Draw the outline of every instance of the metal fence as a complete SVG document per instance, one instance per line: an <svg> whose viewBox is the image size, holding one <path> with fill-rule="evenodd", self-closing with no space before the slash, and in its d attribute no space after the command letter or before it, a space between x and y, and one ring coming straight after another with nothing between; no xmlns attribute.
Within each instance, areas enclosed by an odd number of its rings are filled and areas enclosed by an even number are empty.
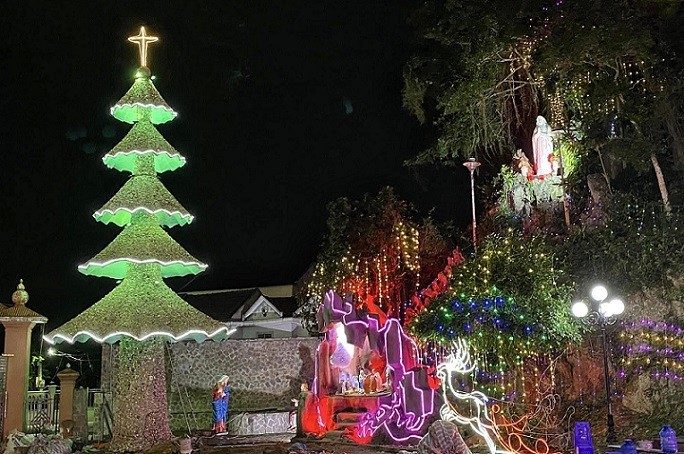
<svg viewBox="0 0 684 454"><path fill-rule="evenodd" d="M28 392L26 404L26 433L57 433L59 430L59 391L56 385L50 385L47 390L33 391Z"/></svg>
<svg viewBox="0 0 684 454"><path fill-rule="evenodd" d="M104 441L110 439L112 434L113 424L112 394L101 389L88 389L87 406L87 412L88 436L89 440L98 441Z"/></svg>
<svg viewBox="0 0 684 454"><path fill-rule="evenodd" d="M111 438L113 423L113 413L111 405L112 399L111 394L99 389L87 389L79 388L74 391L73 427L69 428L77 438L90 441L105 441ZM51 385L45 390L28 392L26 404L26 433L42 433L47 434L60 432L59 414L60 392L56 385Z"/></svg>
<svg viewBox="0 0 684 454"><path fill-rule="evenodd" d="M3 354L4 355L0 355L0 433L4 433L4 427L6 411L6 385L7 381L8 361L8 356Z"/></svg>

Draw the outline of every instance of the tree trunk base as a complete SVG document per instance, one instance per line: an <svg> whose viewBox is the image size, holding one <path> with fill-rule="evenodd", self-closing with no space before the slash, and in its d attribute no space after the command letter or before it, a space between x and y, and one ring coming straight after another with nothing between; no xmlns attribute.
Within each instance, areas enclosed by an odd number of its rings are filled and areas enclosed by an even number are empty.
<svg viewBox="0 0 684 454"><path fill-rule="evenodd" d="M168 413L164 342L160 338L139 342L125 337L120 343L119 354L119 363L116 374L116 387L113 436L109 449L113 452L137 452L142 451L158 443L171 439L173 436L170 430Z"/></svg>

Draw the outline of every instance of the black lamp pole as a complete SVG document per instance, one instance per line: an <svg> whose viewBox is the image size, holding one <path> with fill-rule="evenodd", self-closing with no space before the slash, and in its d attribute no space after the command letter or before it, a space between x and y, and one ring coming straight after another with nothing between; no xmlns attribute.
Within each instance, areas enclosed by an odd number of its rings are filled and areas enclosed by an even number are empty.
<svg viewBox="0 0 684 454"><path fill-rule="evenodd" d="M607 414L607 442L613 442L617 441L615 430L614 418L612 413L611 392L609 375L608 362L607 342L606 335L606 321L604 317L600 315L600 323L603 355L604 377L605 383L606 401L608 413Z"/></svg>
<svg viewBox="0 0 684 454"><path fill-rule="evenodd" d="M613 299L609 302L606 301L608 297L608 292L606 288L601 285L597 285L591 292L592 303L588 304L583 301L575 302L572 307L572 313L588 325L599 325L601 332L604 376L607 410L607 442L613 442L617 441L614 419L612 411L610 379L609 374L608 360L607 335L606 330L607 326L614 324L617 320L616 316L620 315L624 310L624 303L619 299Z"/></svg>

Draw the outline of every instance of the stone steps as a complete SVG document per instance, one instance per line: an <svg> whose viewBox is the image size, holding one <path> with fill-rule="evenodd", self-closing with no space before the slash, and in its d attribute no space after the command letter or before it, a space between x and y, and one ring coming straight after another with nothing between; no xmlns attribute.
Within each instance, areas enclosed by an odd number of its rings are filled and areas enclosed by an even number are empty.
<svg viewBox="0 0 684 454"><path fill-rule="evenodd" d="M334 418L336 430L342 430L348 427L352 427L358 424L361 418L366 412L344 411L336 414Z"/></svg>
<svg viewBox="0 0 684 454"><path fill-rule="evenodd" d="M365 413L361 412L340 412L335 415L336 422L344 423L350 422L357 423L360 419Z"/></svg>

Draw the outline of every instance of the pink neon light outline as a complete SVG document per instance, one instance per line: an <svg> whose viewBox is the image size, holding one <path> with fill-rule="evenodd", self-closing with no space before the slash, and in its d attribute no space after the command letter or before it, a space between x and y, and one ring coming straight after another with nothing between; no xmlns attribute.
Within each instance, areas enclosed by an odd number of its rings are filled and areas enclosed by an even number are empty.
<svg viewBox="0 0 684 454"><path fill-rule="evenodd" d="M383 426L386 433L395 441L402 442L414 438L423 438L415 433L403 437L394 434L388 423L396 423L397 428L412 432L417 432L421 430L426 420L434 411L434 391L429 392L430 398L430 412L425 411L424 403L425 391L418 388L415 383L415 371L405 371L403 345L408 340L414 354L414 361L418 351L415 342L404 333L403 329L397 320L390 317L378 333L382 333L385 346L389 345L388 338L391 324L396 324L400 338L399 354L400 360L398 365L401 369L395 376L397 389L393 392L390 405L382 403L372 418L364 418L357 427L362 437L372 436ZM410 376L412 391L420 393L421 399L422 415L418 416L411 412L401 413L400 409L406 400L407 391L402 382L406 376ZM390 365L393 371L396 370Z"/></svg>
<svg viewBox="0 0 684 454"><path fill-rule="evenodd" d="M360 324L369 330L371 329L382 336L385 349L389 345L388 338L391 325L396 325L400 340L399 345L399 373L395 375L396 385L389 404L381 404L375 413L367 413L362 420L356 427L361 437L371 437L383 426L385 431L395 442L403 442L414 438L419 439L423 437L415 433L404 436L395 435L388 424L395 423L397 428L412 432L421 431L427 419L434 411L434 391L422 390L416 386L416 371L406 371L404 364L404 353L403 348L404 342L408 342L416 362L418 357L418 348L413 339L406 335L397 319L389 318L384 326L380 328L378 320L372 317L367 317L368 322L361 320L353 320L347 321L347 316L351 315L353 308L349 302L344 300L331 289L326 294L324 302L329 300L329 306L335 318L340 318L345 326ZM410 376L410 385L411 391L420 393L420 399L422 415L418 416L413 412L406 412L402 415L400 409L406 400L407 390L401 382L407 375ZM319 345L314 363L315 370L312 391L317 398L318 395L318 372L320 345ZM325 428L320 412L317 413L319 427ZM342 309L336 308L335 298L340 298ZM425 400L429 401L429 412L425 407ZM392 372L396 371L393 366L389 365ZM425 398L427 392L429 399Z"/></svg>

